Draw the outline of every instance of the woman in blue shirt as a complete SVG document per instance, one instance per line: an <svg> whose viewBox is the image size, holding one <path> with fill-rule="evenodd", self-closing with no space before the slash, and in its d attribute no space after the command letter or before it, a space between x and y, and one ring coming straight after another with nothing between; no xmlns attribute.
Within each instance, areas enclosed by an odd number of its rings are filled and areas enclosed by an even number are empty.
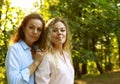
<svg viewBox="0 0 120 84"><path fill-rule="evenodd" d="M32 14L34 13L27 15L23 20L17 31L14 36L14 38L12 38L12 40L14 44L9 47L6 58L5 63L6 70L7 74L8 84L34 84L34 73L41 61L43 57L42 58L41 53L44 53L39 51L37 52L36 53L37 47L38 46L40 45L37 43L41 41L41 37L40 37L42 34L44 30L45 26L45 22L43 18L38 14Z"/></svg>

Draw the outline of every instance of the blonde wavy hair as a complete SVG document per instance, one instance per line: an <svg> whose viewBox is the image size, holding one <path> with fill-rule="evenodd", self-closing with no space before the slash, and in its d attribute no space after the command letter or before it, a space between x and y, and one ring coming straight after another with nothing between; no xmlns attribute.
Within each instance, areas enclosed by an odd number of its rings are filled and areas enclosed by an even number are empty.
<svg viewBox="0 0 120 84"><path fill-rule="evenodd" d="M66 21L64 19L60 18L53 18L49 20L46 24L46 28L42 36L42 38L40 44L43 44L39 46L41 47L39 48L42 48L49 52L53 54L55 54L55 52L56 52L54 47L51 41L51 37L52 31L54 27L54 24L58 22L61 22L65 25L66 29L66 39L65 44L64 42L62 49L63 47L63 51L66 51L69 55L70 57L69 57L72 62L71 58L71 52L70 54L71 48L70 38L71 40L70 36L71 38L70 33L70 32Z"/></svg>

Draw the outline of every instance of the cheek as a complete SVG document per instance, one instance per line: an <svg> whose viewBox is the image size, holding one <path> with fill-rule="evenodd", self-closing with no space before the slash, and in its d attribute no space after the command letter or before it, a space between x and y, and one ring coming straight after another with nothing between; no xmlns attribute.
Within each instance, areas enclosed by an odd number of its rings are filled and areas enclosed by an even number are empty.
<svg viewBox="0 0 120 84"><path fill-rule="evenodd" d="M27 32L23 32L25 37L27 36Z"/></svg>
<svg viewBox="0 0 120 84"><path fill-rule="evenodd" d="M36 36L40 37L41 35L41 33Z"/></svg>
<svg viewBox="0 0 120 84"><path fill-rule="evenodd" d="M30 35L31 34L27 31L24 32L25 37L29 37Z"/></svg>
<svg viewBox="0 0 120 84"><path fill-rule="evenodd" d="M67 38L65 36L64 41L65 43L67 39Z"/></svg>
<svg viewBox="0 0 120 84"><path fill-rule="evenodd" d="M54 40L55 39L51 38L51 44L53 44L54 46L55 42L54 44Z"/></svg>
<svg viewBox="0 0 120 84"><path fill-rule="evenodd" d="M26 26L23 30L23 32L26 36L27 35L31 32L30 31Z"/></svg>
<svg viewBox="0 0 120 84"><path fill-rule="evenodd" d="M65 39L67 36L67 34L65 32L64 35Z"/></svg>
<svg viewBox="0 0 120 84"><path fill-rule="evenodd" d="M52 39L56 36L54 35L56 34L52 33L51 38Z"/></svg>
<svg viewBox="0 0 120 84"><path fill-rule="evenodd" d="M64 41L66 41L67 37L66 32L64 35Z"/></svg>

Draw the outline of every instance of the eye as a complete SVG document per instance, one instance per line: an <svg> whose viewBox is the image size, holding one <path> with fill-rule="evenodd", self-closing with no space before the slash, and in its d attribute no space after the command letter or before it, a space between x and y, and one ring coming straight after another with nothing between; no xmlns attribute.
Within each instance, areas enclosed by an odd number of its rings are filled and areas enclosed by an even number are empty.
<svg viewBox="0 0 120 84"><path fill-rule="evenodd" d="M34 26L29 26L30 29L34 29Z"/></svg>
<svg viewBox="0 0 120 84"><path fill-rule="evenodd" d="M52 30L53 32L57 32L57 30L55 29Z"/></svg>
<svg viewBox="0 0 120 84"><path fill-rule="evenodd" d="M40 28L37 29L38 32L42 32L42 29Z"/></svg>
<svg viewBox="0 0 120 84"><path fill-rule="evenodd" d="M67 30L63 29L62 28L61 32L65 32Z"/></svg>

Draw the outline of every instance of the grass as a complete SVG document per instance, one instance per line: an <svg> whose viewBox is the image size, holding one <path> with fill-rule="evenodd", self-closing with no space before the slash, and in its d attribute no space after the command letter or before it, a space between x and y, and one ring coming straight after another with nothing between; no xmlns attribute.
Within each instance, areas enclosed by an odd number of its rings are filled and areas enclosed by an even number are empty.
<svg viewBox="0 0 120 84"><path fill-rule="evenodd" d="M75 84L120 84L120 71L115 71L111 72L108 72L104 74L100 75L93 75L95 76L91 75L93 76L89 75L84 76L80 79L75 80Z"/></svg>

